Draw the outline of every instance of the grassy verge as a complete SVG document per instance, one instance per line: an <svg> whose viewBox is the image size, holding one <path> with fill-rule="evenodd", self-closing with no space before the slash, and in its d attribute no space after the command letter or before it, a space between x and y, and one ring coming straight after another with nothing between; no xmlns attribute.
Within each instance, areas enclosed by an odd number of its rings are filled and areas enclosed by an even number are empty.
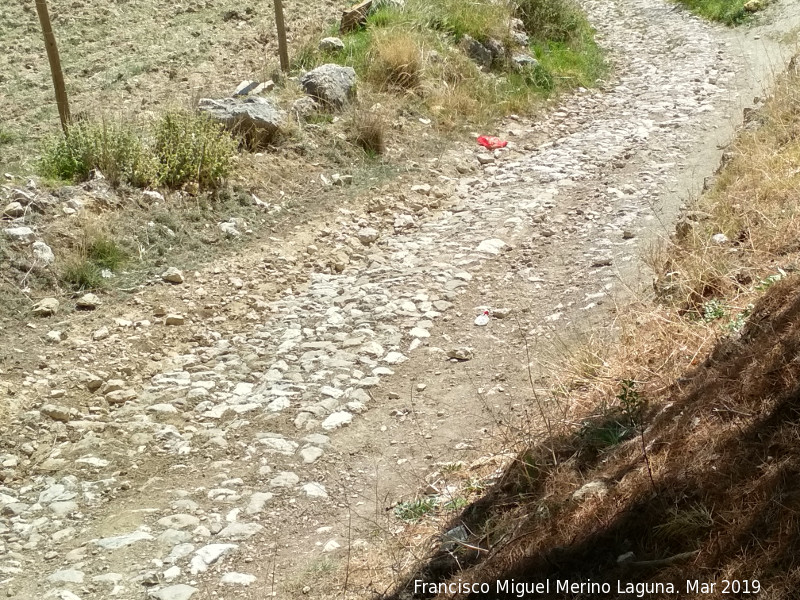
<svg viewBox="0 0 800 600"><path fill-rule="evenodd" d="M766 3L759 0L677 0L682 4L697 14L711 20L721 22L729 26L733 26L745 22L753 10L758 10L763 7ZM747 4L748 8L744 8Z"/></svg>
<svg viewBox="0 0 800 600"><path fill-rule="evenodd" d="M397 598L417 580L491 582L496 580L535 583L555 578L610 584L609 598L626 598L641 592L657 597L722 597L725 584L731 593L786 599L795 597L800 581L800 512L800 453L796 441L800 427L800 290L800 277L794 274L800 261L800 179L800 77L792 67L760 112L746 114L746 123L711 188L678 224L675 236L654 254L658 301L630 305L622 336L593 375L558 389L558 405L569 411L547 440L520 453L501 481L447 525L461 524L472 534L458 553L439 546L390 597ZM715 588L687 587L687 581L715 583ZM625 589L627 580L650 588ZM547 597L572 598L568 592Z"/></svg>
<svg viewBox="0 0 800 600"><path fill-rule="evenodd" d="M526 1L517 4L479 0L468 4L451 0L408 0L402 7L385 2L367 18L366 28L344 35L344 50L324 51L317 49L317 36L300 49L294 63L295 68L309 69L327 61L355 68L365 88L366 96L390 107L402 102L405 110L435 119L438 125L451 128L470 123L487 123L503 114L532 112L546 99L559 92L581 86L590 86L605 73L607 66L593 38L593 32L582 12L568 0ZM492 58L481 66L467 56L466 44L470 38L492 51ZM524 65L513 59L521 54L536 59ZM336 35L334 26L326 33Z"/></svg>

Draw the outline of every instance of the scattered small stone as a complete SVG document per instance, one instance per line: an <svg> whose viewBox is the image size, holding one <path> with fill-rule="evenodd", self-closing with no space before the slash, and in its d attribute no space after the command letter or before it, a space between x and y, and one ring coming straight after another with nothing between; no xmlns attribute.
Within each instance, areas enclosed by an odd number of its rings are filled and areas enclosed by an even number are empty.
<svg viewBox="0 0 800 600"><path fill-rule="evenodd" d="M169 267L161 276L162 280L169 283L176 284L180 284L184 282L184 275L180 270L175 267Z"/></svg>
<svg viewBox="0 0 800 600"><path fill-rule="evenodd" d="M98 296L92 293L87 293L80 297L76 302L76 308L79 310L93 310L97 308L101 303L101 302Z"/></svg>
<svg viewBox="0 0 800 600"><path fill-rule="evenodd" d="M472 348L464 347L459 347L448 350L446 354L449 358L460 361L468 361L474 359L474 352Z"/></svg>
<svg viewBox="0 0 800 600"><path fill-rule="evenodd" d="M221 583L227 585L236 585L249 586L258 579L254 576L249 574L234 572L228 572L221 577Z"/></svg>
<svg viewBox="0 0 800 600"><path fill-rule="evenodd" d="M169 314L165 316L164 324L170 326L177 326L185 324L185 317L181 315L175 314Z"/></svg>
<svg viewBox="0 0 800 600"><path fill-rule="evenodd" d="M55 257L51 248L45 243L41 241L37 241L32 244L32 253L34 258L37 262L47 266L52 265L55 261Z"/></svg>
<svg viewBox="0 0 800 600"><path fill-rule="evenodd" d="M54 298L45 298L34 304L32 311L34 315L44 317L53 315L57 313L59 306L58 300Z"/></svg>
<svg viewBox="0 0 800 600"><path fill-rule="evenodd" d="M336 37L327 37L322 39L319 43L319 50L326 52L336 52L344 50L345 46L344 42L340 38Z"/></svg>

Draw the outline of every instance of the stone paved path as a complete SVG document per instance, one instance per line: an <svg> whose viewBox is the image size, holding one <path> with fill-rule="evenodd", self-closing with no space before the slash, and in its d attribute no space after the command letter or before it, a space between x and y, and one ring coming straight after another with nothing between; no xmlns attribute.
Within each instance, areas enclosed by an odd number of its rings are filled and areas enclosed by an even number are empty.
<svg viewBox="0 0 800 600"><path fill-rule="evenodd" d="M704 22L661 0L586 1L585 5L615 63L615 73L601 90L580 90L539 122L508 120L509 149L488 154L468 146L447 153L444 160L474 169L458 179L443 176L370 204L362 214L342 212L334 228L309 243L265 251L260 273L201 273L171 290L191 312L182 325L168 326L166 316L147 312L147 299L107 318L107 334L87 333L30 378L17 393L36 409L21 413L11 426L17 449L2 456L4 469L25 468L27 475L0 488L0 587L12 598L137 598L186 599L199 590L273 589L263 558L269 547L280 567L290 571L293 553L335 554L344 542L338 517L344 498L367 487L368 477L348 472L348 447L338 441L371 411L387 411L398 374L414 373L415 363L447 362L446 353L475 338L474 315L465 299L486 298L488 308L529 306L530 335L548 337L555 329L603 318L604 300L616 296L622 282L634 282L643 240L669 229L680 199L712 172L723 142L767 71L747 54L773 49L772 41L754 39L760 31L731 32ZM311 272L292 288L276 294L261 291L262 277L285 281L311 264L316 239L338 246L332 273ZM140 373L121 366L127 359L142 358L145 342L161 357ZM180 335L179 352L170 352L171 335ZM387 446L390 440L375 436L372 444ZM211 318L194 317L210 305ZM221 290L211 284L230 275ZM494 329L495 340L503 344L502 330Z"/></svg>

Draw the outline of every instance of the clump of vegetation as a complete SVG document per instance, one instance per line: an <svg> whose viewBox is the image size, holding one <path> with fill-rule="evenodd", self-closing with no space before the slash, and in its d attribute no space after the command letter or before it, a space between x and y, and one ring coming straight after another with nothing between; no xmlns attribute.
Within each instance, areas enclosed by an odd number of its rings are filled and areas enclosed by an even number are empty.
<svg viewBox="0 0 800 600"><path fill-rule="evenodd" d="M382 88L407 90L415 88L419 85L422 74L422 61L419 41L411 33L399 30L383 31L373 37L371 50L372 54L369 71L370 75Z"/></svg>
<svg viewBox="0 0 800 600"><path fill-rule="evenodd" d="M517 15L522 21L528 34L538 42L546 42L567 43L580 39L587 24L585 17L577 5L570 0L517 0Z"/></svg>
<svg viewBox="0 0 800 600"><path fill-rule="evenodd" d="M55 179L81 181L88 179L93 171L99 171L113 185L118 185L123 182L135 186L145 186L150 184L154 177L153 162L142 140L142 133L132 126L118 121L104 120L99 122L80 121L70 126L66 134L50 141L46 146L40 165L40 171L43 176Z"/></svg>
<svg viewBox="0 0 800 600"><path fill-rule="evenodd" d="M137 187L160 186L179 188L187 184L194 184L200 189L217 187L229 173L237 143L222 127L202 115L189 112L176 112L165 114L152 130L119 120L79 121L69 127L67 133L46 143L40 165L40 174L53 180L86 181L95 170L100 173L114 186L125 184Z"/></svg>
<svg viewBox="0 0 800 600"><path fill-rule="evenodd" d="M435 511L438 505L438 499L433 496L428 497L418 498L414 500L400 503L394 509L395 515L402 520L411 521L417 521L426 515Z"/></svg>
<svg viewBox="0 0 800 600"><path fill-rule="evenodd" d="M503 114L532 112L541 101L560 91L580 86L589 87L605 73L607 67L601 51L593 41L593 31L585 16L571 0L524 0L520 3L481 0L465 3L460 0L407 0L405 4L382 3L368 16L365 28L343 35L344 49L337 51L318 51L316 36L300 49L294 63L295 68L310 69L322 63L333 62L354 68L361 79L380 93L402 94L405 99L411 98L411 110L429 115L441 129L463 126L465 121L483 125ZM480 66L466 54L460 43L467 35L483 45L492 55L491 66ZM513 54L526 54L534 60L514 62ZM530 43L524 43L526 33Z"/></svg>
<svg viewBox="0 0 800 600"><path fill-rule="evenodd" d="M748 16L748 12L745 7L749 0L677 0L697 14L711 20L718 21L730 26L733 26L744 22Z"/></svg>
<svg viewBox="0 0 800 600"><path fill-rule="evenodd" d="M159 163L158 176L159 183L171 188L178 188L190 183L195 184L201 188L214 188L219 186L222 181L230 172L233 154L236 150L236 143L222 126L199 114L188 112L167 113L156 126L153 150Z"/></svg>
<svg viewBox="0 0 800 600"><path fill-rule="evenodd" d="M65 262L61 272L61 280L75 290L79 291L99 289L106 286L107 278L118 271L128 258L128 253L108 234L89 225L85 225L82 236L72 254Z"/></svg>
<svg viewBox="0 0 800 600"><path fill-rule="evenodd" d="M353 119L354 143L360 147L369 155L373 156L383 154L385 150L385 140L387 125L385 117L378 113L370 110L371 111L358 111L354 114Z"/></svg>

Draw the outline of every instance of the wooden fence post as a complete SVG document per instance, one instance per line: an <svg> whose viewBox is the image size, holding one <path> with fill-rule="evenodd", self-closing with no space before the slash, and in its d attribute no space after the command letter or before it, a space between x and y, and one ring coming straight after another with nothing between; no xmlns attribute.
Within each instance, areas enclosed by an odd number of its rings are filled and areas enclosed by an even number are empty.
<svg viewBox="0 0 800 600"><path fill-rule="evenodd" d="M275 17L277 29L280 63L282 72L288 72L289 68L289 61L284 17L283 12L282 0L274 0Z"/></svg>
<svg viewBox="0 0 800 600"><path fill-rule="evenodd" d="M65 86L62 69L55 37L53 33L46 0L36 0L36 7L41 26L50 67L57 104L62 127L66 136L71 120L68 99Z"/></svg>

